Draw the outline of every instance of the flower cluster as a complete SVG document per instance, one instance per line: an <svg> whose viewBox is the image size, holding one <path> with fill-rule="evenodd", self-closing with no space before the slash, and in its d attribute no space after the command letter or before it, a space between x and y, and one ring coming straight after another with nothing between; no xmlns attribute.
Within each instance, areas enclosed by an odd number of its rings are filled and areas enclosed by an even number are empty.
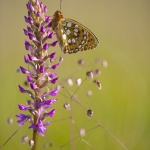
<svg viewBox="0 0 150 150"><path fill-rule="evenodd" d="M20 126L23 125L26 120L29 120L31 124L29 128L33 128L35 133L41 134L43 137L46 130L45 126L46 126L50 124L50 122L46 122L44 123L45 118L49 116L49 117L53 117L55 113L55 109L52 109L52 104L58 100L54 97L56 96L58 92L58 88L52 89L45 92L44 91L43 89L48 85L48 83L54 84L56 83L58 79L57 75L58 74L53 72L59 65L61 61L57 62L59 63L54 63L55 51L48 55L48 51L47 51L49 47L53 47L56 45L57 41L52 42L48 42L48 40L53 38L54 34L50 29L51 25L52 25L51 20L51 18L45 14L47 11L47 7L43 5L43 2L39 3L38 0L28 0L30 1L26 4L28 11L28 16L25 16L25 22L28 23L27 27L28 28L24 29L24 33L30 40L31 41L25 40L25 46L26 50L30 53L28 55L24 56L24 62L28 65L30 69L26 69L20 65L20 69L22 73L26 75L28 84L29 85L29 89L25 89L21 86L19 84L19 89L21 93L25 93L29 95L32 100L28 101L27 105L19 104L18 103L18 108L23 111L28 111L32 114L31 115L27 115L22 113L15 116L19 118L18 122ZM50 95L52 98L48 99Z"/></svg>

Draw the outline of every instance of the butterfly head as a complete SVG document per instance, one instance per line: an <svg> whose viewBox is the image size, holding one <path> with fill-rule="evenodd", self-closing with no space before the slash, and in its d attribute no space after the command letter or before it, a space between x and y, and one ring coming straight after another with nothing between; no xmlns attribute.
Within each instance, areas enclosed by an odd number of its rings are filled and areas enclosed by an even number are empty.
<svg viewBox="0 0 150 150"><path fill-rule="evenodd" d="M58 10L54 13L54 17L57 18L63 18L62 12Z"/></svg>

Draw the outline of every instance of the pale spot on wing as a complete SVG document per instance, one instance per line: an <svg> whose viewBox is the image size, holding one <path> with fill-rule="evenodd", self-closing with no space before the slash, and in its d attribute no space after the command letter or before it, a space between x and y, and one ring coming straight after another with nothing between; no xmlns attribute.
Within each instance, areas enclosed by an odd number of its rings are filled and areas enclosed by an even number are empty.
<svg viewBox="0 0 150 150"><path fill-rule="evenodd" d="M74 32L74 35L77 36L77 33Z"/></svg>
<svg viewBox="0 0 150 150"><path fill-rule="evenodd" d="M84 39L86 39L86 36L84 36Z"/></svg>
<svg viewBox="0 0 150 150"><path fill-rule="evenodd" d="M84 30L84 34L85 36L87 32Z"/></svg>
<svg viewBox="0 0 150 150"><path fill-rule="evenodd" d="M63 39L66 39L66 34L63 34Z"/></svg>
<svg viewBox="0 0 150 150"><path fill-rule="evenodd" d="M84 44L85 41L84 40L80 43Z"/></svg>
<svg viewBox="0 0 150 150"><path fill-rule="evenodd" d="M72 42L75 43L77 41L73 38L72 37Z"/></svg>
<svg viewBox="0 0 150 150"><path fill-rule="evenodd" d="M69 35L71 33L70 30L66 30L66 34Z"/></svg>
<svg viewBox="0 0 150 150"><path fill-rule="evenodd" d="M78 25L75 25L75 28L78 28Z"/></svg>
<svg viewBox="0 0 150 150"><path fill-rule="evenodd" d="M61 28L61 33L63 33L63 30Z"/></svg>
<svg viewBox="0 0 150 150"><path fill-rule="evenodd" d="M70 22L68 22L67 25L69 27L71 27L72 23Z"/></svg>
<svg viewBox="0 0 150 150"><path fill-rule="evenodd" d="M71 43L71 39L70 40L69 38L68 43Z"/></svg>
<svg viewBox="0 0 150 150"><path fill-rule="evenodd" d="M78 29L74 29L75 32L78 32Z"/></svg>

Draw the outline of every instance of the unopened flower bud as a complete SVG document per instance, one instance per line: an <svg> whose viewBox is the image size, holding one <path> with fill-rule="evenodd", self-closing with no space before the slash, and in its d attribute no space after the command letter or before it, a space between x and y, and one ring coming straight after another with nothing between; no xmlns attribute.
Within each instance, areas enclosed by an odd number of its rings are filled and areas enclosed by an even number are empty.
<svg viewBox="0 0 150 150"><path fill-rule="evenodd" d="M58 78L55 78L51 80L51 83L54 84L57 82Z"/></svg>
<svg viewBox="0 0 150 150"><path fill-rule="evenodd" d="M61 88L61 86L59 85L57 85L56 89L60 90Z"/></svg>
<svg viewBox="0 0 150 150"><path fill-rule="evenodd" d="M29 82L33 82L33 80L31 76L29 74L27 77L27 81Z"/></svg>
<svg viewBox="0 0 150 150"><path fill-rule="evenodd" d="M63 62L63 57L60 57L59 60L60 63Z"/></svg>
<svg viewBox="0 0 150 150"><path fill-rule="evenodd" d="M52 47L56 46L56 45L58 41L55 41L49 45L53 46Z"/></svg>
<svg viewBox="0 0 150 150"><path fill-rule="evenodd" d="M95 75L100 75L101 73L102 72L98 69L94 70L94 72Z"/></svg>
<svg viewBox="0 0 150 150"><path fill-rule="evenodd" d="M47 12L47 8L48 7L44 6L43 11L45 14Z"/></svg>
<svg viewBox="0 0 150 150"><path fill-rule="evenodd" d="M33 104L31 100L27 100L26 104L27 102L27 105L32 105Z"/></svg>
<svg viewBox="0 0 150 150"><path fill-rule="evenodd" d="M53 57L51 60L50 58L50 63L53 63L54 61Z"/></svg>
<svg viewBox="0 0 150 150"><path fill-rule="evenodd" d="M7 122L9 123L7 124L12 124L13 122L13 118L8 118Z"/></svg>
<svg viewBox="0 0 150 150"><path fill-rule="evenodd" d="M85 64L84 63L84 60L80 59L79 61L78 59L78 64L81 65Z"/></svg>
<svg viewBox="0 0 150 150"><path fill-rule="evenodd" d="M48 29L46 32L48 37L50 35L51 31Z"/></svg>
<svg viewBox="0 0 150 150"><path fill-rule="evenodd" d="M24 85L28 87L29 86L29 82L28 81L24 81Z"/></svg>
<svg viewBox="0 0 150 150"><path fill-rule="evenodd" d="M34 141L33 140L29 140L29 144L31 148L34 146Z"/></svg>
<svg viewBox="0 0 150 150"><path fill-rule="evenodd" d="M27 37L29 32L25 29L22 29L24 30L24 33Z"/></svg>
<svg viewBox="0 0 150 150"><path fill-rule="evenodd" d="M48 23L51 21L50 17L48 16L45 17L45 22Z"/></svg>
<svg viewBox="0 0 150 150"><path fill-rule="evenodd" d="M92 92L93 91L89 90L88 89L87 96L92 96Z"/></svg>
<svg viewBox="0 0 150 150"><path fill-rule="evenodd" d="M29 4L29 1L26 5L27 9L29 9L30 2Z"/></svg>
<svg viewBox="0 0 150 150"><path fill-rule="evenodd" d="M41 15L41 11L39 9L37 12L37 16L40 17Z"/></svg>
<svg viewBox="0 0 150 150"><path fill-rule="evenodd" d="M37 0L35 0L35 5L39 6L37 5L39 5L39 1Z"/></svg>
<svg viewBox="0 0 150 150"><path fill-rule="evenodd" d="M81 78L77 78L76 80L76 84L79 86L80 86L82 82Z"/></svg>
<svg viewBox="0 0 150 150"><path fill-rule="evenodd" d="M41 68L39 69L40 71L40 73L44 73L45 70L43 65L39 67Z"/></svg>
<svg viewBox="0 0 150 150"><path fill-rule="evenodd" d="M30 83L30 85L31 89L35 90L36 89L39 87L35 84L34 83Z"/></svg>
<svg viewBox="0 0 150 150"><path fill-rule="evenodd" d="M93 79L93 73L90 71L86 73L86 76L91 79Z"/></svg>
<svg viewBox="0 0 150 150"><path fill-rule="evenodd" d="M49 145L51 148L53 146L53 142L50 142Z"/></svg>
<svg viewBox="0 0 150 150"><path fill-rule="evenodd" d="M101 84L98 80L97 83L96 83L99 89L101 90L102 88Z"/></svg>
<svg viewBox="0 0 150 150"><path fill-rule="evenodd" d="M44 33L46 30L44 26L41 26L40 32Z"/></svg>
<svg viewBox="0 0 150 150"><path fill-rule="evenodd" d="M29 39L35 41L37 41L36 37L32 34L30 33L28 33Z"/></svg>
<svg viewBox="0 0 150 150"><path fill-rule="evenodd" d="M25 63L29 63L29 59L25 56L24 57L24 61Z"/></svg>
<svg viewBox="0 0 150 150"><path fill-rule="evenodd" d="M94 80L94 82L98 87L101 91L102 88L101 83L97 80Z"/></svg>
<svg viewBox="0 0 150 150"><path fill-rule="evenodd" d="M28 141L29 137L27 136L23 136L22 139L22 143L26 143Z"/></svg>
<svg viewBox="0 0 150 150"><path fill-rule="evenodd" d="M106 60L102 60L102 62L101 62L103 66L103 67L107 67L108 65L107 61Z"/></svg>
<svg viewBox="0 0 150 150"><path fill-rule="evenodd" d="M66 110L70 110L70 104L69 103L65 103L64 106L64 107Z"/></svg>
<svg viewBox="0 0 150 150"><path fill-rule="evenodd" d="M43 49L46 50L49 48L48 42L47 44L46 42L43 46Z"/></svg>
<svg viewBox="0 0 150 150"><path fill-rule="evenodd" d="M52 23L51 21L48 25L48 27L52 27Z"/></svg>
<svg viewBox="0 0 150 150"><path fill-rule="evenodd" d="M34 7L30 4L29 3L28 8L31 12L34 11Z"/></svg>
<svg viewBox="0 0 150 150"><path fill-rule="evenodd" d="M27 25L27 30L28 32L32 32L32 31L31 27Z"/></svg>
<svg viewBox="0 0 150 150"><path fill-rule="evenodd" d="M71 78L68 78L67 81L70 86L74 85L73 84L73 82Z"/></svg>
<svg viewBox="0 0 150 150"><path fill-rule="evenodd" d="M23 74L29 74L30 72L21 66L20 65L20 69Z"/></svg>
<svg viewBox="0 0 150 150"><path fill-rule="evenodd" d="M80 136L85 136L85 129L83 128L81 128L79 132Z"/></svg>
<svg viewBox="0 0 150 150"><path fill-rule="evenodd" d="M48 38L53 38L54 34L52 31L48 36Z"/></svg>
<svg viewBox="0 0 150 150"><path fill-rule="evenodd" d="M32 18L30 17L28 17L28 22L31 24L35 23L34 22Z"/></svg>
<svg viewBox="0 0 150 150"><path fill-rule="evenodd" d="M30 48L31 44L26 40L25 41L25 46L26 50L30 50Z"/></svg>
<svg viewBox="0 0 150 150"><path fill-rule="evenodd" d="M56 53L54 52L49 55L47 56L52 59L55 57Z"/></svg>
<svg viewBox="0 0 150 150"><path fill-rule="evenodd" d="M92 117L93 116L93 112L90 108L87 112L88 117Z"/></svg>
<svg viewBox="0 0 150 150"><path fill-rule="evenodd" d="M59 64L60 63L56 64L50 67L53 69L57 69L59 65Z"/></svg>
<svg viewBox="0 0 150 150"><path fill-rule="evenodd" d="M43 4L44 3L40 2L40 8L43 8Z"/></svg>
<svg viewBox="0 0 150 150"><path fill-rule="evenodd" d="M29 22L28 17L24 16L25 22L29 23L27 22Z"/></svg>
<svg viewBox="0 0 150 150"><path fill-rule="evenodd" d="M32 15L31 14L29 10L28 13L28 17Z"/></svg>

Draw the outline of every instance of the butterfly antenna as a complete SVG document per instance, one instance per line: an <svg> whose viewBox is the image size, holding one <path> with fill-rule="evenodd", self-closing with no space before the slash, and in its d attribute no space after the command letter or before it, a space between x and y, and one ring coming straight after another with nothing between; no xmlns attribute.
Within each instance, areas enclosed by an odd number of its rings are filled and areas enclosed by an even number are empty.
<svg viewBox="0 0 150 150"><path fill-rule="evenodd" d="M61 10L61 6L62 0L60 0L60 12Z"/></svg>

